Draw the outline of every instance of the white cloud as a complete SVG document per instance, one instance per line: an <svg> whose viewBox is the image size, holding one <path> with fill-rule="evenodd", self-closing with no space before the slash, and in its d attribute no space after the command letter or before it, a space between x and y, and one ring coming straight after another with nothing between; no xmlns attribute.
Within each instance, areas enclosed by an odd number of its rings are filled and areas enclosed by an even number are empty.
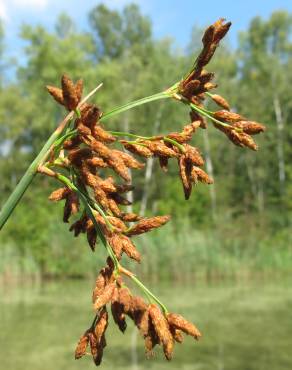
<svg viewBox="0 0 292 370"><path fill-rule="evenodd" d="M40 9L41 7L41 9L45 8L48 4L49 1L47 0L12 0L12 1L16 6L23 7L32 7Z"/></svg>
<svg viewBox="0 0 292 370"><path fill-rule="evenodd" d="M9 19L8 18L6 6L4 2L4 0L0 0L0 19L5 20Z"/></svg>
<svg viewBox="0 0 292 370"><path fill-rule="evenodd" d="M11 9L18 9L18 8L36 11L44 10L48 5L50 0L0 0L0 18L5 21L9 21L10 19L10 14L9 14Z"/></svg>

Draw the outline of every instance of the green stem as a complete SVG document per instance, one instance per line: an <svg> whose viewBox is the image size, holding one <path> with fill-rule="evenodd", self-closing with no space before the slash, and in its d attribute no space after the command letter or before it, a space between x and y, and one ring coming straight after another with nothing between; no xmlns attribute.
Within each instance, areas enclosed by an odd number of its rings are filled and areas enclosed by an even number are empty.
<svg viewBox="0 0 292 370"><path fill-rule="evenodd" d="M115 108L109 112L103 115L100 120L102 122L114 116L123 112L131 109L140 105L142 105L157 100L169 98L171 97L168 93L164 91L138 100L128 103L119 107Z"/></svg>
<svg viewBox="0 0 292 370"><path fill-rule="evenodd" d="M222 122L213 117L213 116L206 111L196 106L195 104L191 103L190 102L190 107L206 117L207 117L218 124L224 127L230 128L230 125Z"/></svg>
<svg viewBox="0 0 292 370"><path fill-rule="evenodd" d="M165 305L149 290L135 275L131 275L130 278L144 291L146 295L151 297L155 302L159 304L163 311L165 315L169 312L168 311Z"/></svg>
<svg viewBox="0 0 292 370"><path fill-rule="evenodd" d="M175 146L183 153L185 153L185 147L184 149L183 145L180 144L176 141L167 137L164 137L163 140L168 142Z"/></svg>
<svg viewBox="0 0 292 370"><path fill-rule="evenodd" d="M108 253L114 264L116 270L118 270L119 264L119 263L113 251L107 241L101 229L94 216L93 210L89 204L88 205L88 200L86 196L66 177L63 175L57 173L56 178L64 184L70 189L77 193L83 204L85 208L87 214L93 223L95 228L102 243L106 249Z"/></svg>
<svg viewBox="0 0 292 370"><path fill-rule="evenodd" d="M37 156L31 164L23 176L6 202L2 208L0 215L0 230L1 230L20 200L35 176L38 168L40 164L44 159L53 144L60 134L60 130L56 130L50 137Z"/></svg>
<svg viewBox="0 0 292 370"><path fill-rule="evenodd" d="M151 140L154 138L152 137L146 137L130 133L126 132L114 131L109 131L110 134L114 136L120 136L124 137L124 136L136 138L146 140Z"/></svg>
<svg viewBox="0 0 292 370"><path fill-rule="evenodd" d="M77 134L77 130L76 129L68 132L67 133L56 140L54 144L54 147L57 148L64 143L64 141L73 136Z"/></svg>

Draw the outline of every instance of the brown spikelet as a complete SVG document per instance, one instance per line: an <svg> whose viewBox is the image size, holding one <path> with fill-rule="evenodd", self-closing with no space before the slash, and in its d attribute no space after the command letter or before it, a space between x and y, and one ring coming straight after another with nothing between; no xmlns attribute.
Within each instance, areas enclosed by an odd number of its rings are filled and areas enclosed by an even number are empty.
<svg viewBox="0 0 292 370"><path fill-rule="evenodd" d="M185 152L185 158L191 162L191 164L198 166L202 166L204 165L204 161L198 149L194 147L187 144L184 144Z"/></svg>
<svg viewBox="0 0 292 370"><path fill-rule="evenodd" d="M181 86L181 93L184 97L189 98L194 94L200 85L200 81L198 80L192 80L186 83Z"/></svg>
<svg viewBox="0 0 292 370"><path fill-rule="evenodd" d="M229 111L230 109L229 103L228 103L226 99L225 99L221 96L217 94L213 94L211 97L212 99L216 104Z"/></svg>
<svg viewBox="0 0 292 370"><path fill-rule="evenodd" d="M203 85L208 82L209 82L214 79L215 75L213 72L207 72L206 70L202 70L202 71L199 77L198 77L200 81L201 85ZM204 96L200 96L200 98L204 98Z"/></svg>
<svg viewBox="0 0 292 370"><path fill-rule="evenodd" d="M147 310L147 305L145 301L144 301L142 297L138 296L133 296L131 300L131 311L143 311Z"/></svg>
<svg viewBox="0 0 292 370"><path fill-rule="evenodd" d="M163 216L158 216L149 218L145 218L141 220L135 225L131 228L129 230L126 234L130 236L134 235L138 235L152 230L153 229L160 227L167 223L170 219L170 215L167 215Z"/></svg>
<svg viewBox="0 0 292 370"><path fill-rule="evenodd" d="M94 361L94 363L96 358L101 356L103 355L99 353L102 352L103 349L102 348L100 349L98 345L97 339L93 332L89 332L88 334L90 347L91 353Z"/></svg>
<svg viewBox="0 0 292 370"><path fill-rule="evenodd" d="M207 122L206 118L199 115L195 110L191 110L190 113L190 118L193 123L196 122L200 122L199 127L203 129L206 129L207 127Z"/></svg>
<svg viewBox="0 0 292 370"><path fill-rule="evenodd" d="M66 187L62 187L62 188L57 189L53 191L50 195L48 199L52 201L59 201L65 199L71 191L70 189Z"/></svg>
<svg viewBox="0 0 292 370"><path fill-rule="evenodd" d="M251 136L243 132L238 132L233 129L231 129L223 131L232 142L236 145L242 147L247 147L251 149L256 151L258 149L257 145Z"/></svg>
<svg viewBox="0 0 292 370"><path fill-rule="evenodd" d="M113 152L114 152L120 156L125 164L128 168L138 169L142 169L145 165L137 160L132 156L129 154L122 151L113 150Z"/></svg>
<svg viewBox="0 0 292 370"><path fill-rule="evenodd" d="M125 315L123 310L123 306L120 302L116 301L113 301L111 305L111 310L114 321L118 326L120 331L124 333L127 327L127 325Z"/></svg>
<svg viewBox="0 0 292 370"><path fill-rule="evenodd" d="M115 229L118 232L125 232L127 229L127 227L124 222L120 219L116 217L112 216L108 216L107 219Z"/></svg>
<svg viewBox="0 0 292 370"><path fill-rule="evenodd" d="M92 157L94 158L87 159L86 162L87 165L94 167L106 168L107 167L107 163L101 158L97 157Z"/></svg>
<svg viewBox="0 0 292 370"><path fill-rule="evenodd" d="M126 213L121 215L121 219L126 222L135 222L140 220L141 218L142 217L134 213Z"/></svg>
<svg viewBox="0 0 292 370"><path fill-rule="evenodd" d="M218 44L220 41L226 34L228 32L231 25L231 22L228 22L224 24L224 19L220 19L219 21L215 23L216 25L216 29L214 37L214 42Z"/></svg>
<svg viewBox="0 0 292 370"><path fill-rule="evenodd" d="M228 111L229 110L222 110L214 112L213 116L217 119L223 121L229 122L231 123L239 121L244 119L242 116L236 113Z"/></svg>
<svg viewBox="0 0 292 370"><path fill-rule="evenodd" d="M91 128L93 132L93 127L96 125L101 115L100 109L96 106L92 104L86 104L81 110L81 118L85 125Z"/></svg>
<svg viewBox="0 0 292 370"><path fill-rule="evenodd" d="M87 240L90 247L93 252L94 252L97 239L97 232L94 226L92 225L91 227L87 228Z"/></svg>
<svg viewBox="0 0 292 370"><path fill-rule="evenodd" d="M76 348L75 351L75 359L79 359L85 355L86 351L89 342L89 338L88 331L89 333L88 329L80 338Z"/></svg>
<svg viewBox="0 0 292 370"><path fill-rule="evenodd" d="M159 158L159 162L161 169L165 172L169 171L168 170L168 159L169 158L160 156Z"/></svg>
<svg viewBox="0 0 292 370"><path fill-rule="evenodd" d="M129 312L131 308L131 303L132 297L130 293L129 289L124 287L125 288L120 288L119 291L118 299L119 303L123 306L124 312Z"/></svg>
<svg viewBox="0 0 292 370"><path fill-rule="evenodd" d="M96 366L99 366L102 360L103 352L104 347L106 346L105 333L108 323L108 316L107 312L105 308L103 308L103 309L100 313L94 329L94 333L89 337L90 339L91 353L92 351L93 360Z"/></svg>
<svg viewBox="0 0 292 370"><path fill-rule="evenodd" d="M174 340L178 343L182 343L183 341L183 334L181 330L174 328L176 327L170 326L170 331L172 335Z"/></svg>
<svg viewBox="0 0 292 370"><path fill-rule="evenodd" d="M149 329L147 334L145 337L145 349L146 355L148 358L153 357L154 353L153 350L156 345L159 344L159 338L157 334L151 321L150 321L149 325Z"/></svg>
<svg viewBox="0 0 292 370"><path fill-rule="evenodd" d="M108 303L111 299L114 291L115 285L115 283L109 283L105 288L103 292L97 299L94 303L94 310L96 310L96 311L101 308Z"/></svg>
<svg viewBox="0 0 292 370"><path fill-rule="evenodd" d="M106 160L109 166L110 167L121 177L127 182L129 182L131 181L131 177L130 176L129 171L123 160L116 154L118 153L113 153L111 150L110 157Z"/></svg>
<svg viewBox="0 0 292 370"><path fill-rule="evenodd" d="M117 204L114 199L110 198L108 198L108 206L111 211L114 215L114 216L119 217L123 216L122 215L122 211L119 208ZM128 221L126 220L122 219L125 221Z"/></svg>
<svg viewBox="0 0 292 370"><path fill-rule="evenodd" d="M80 79L76 82L75 87L75 92L79 103L81 101L83 90L83 81L84 80Z"/></svg>
<svg viewBox="0 0 292 370"><path fill-rule="evenodd" d="M123 197L117 193L112 193L111 196L112 200L113 198L117 204L119 204L127 206L127 205L131 205L131 202L127 199Z"/></svg>
<svg viewBox="0 0 292 370"><path fill-rule="evenodd" d="M118 234L114 233L113 235L108 238L108 242L112 248L115 254L118 259L119 261L122 255L123 249L123 243L121 239L120 234Z"/></svg>
<svg viewBox="0 0 292 370"><path fill-rule="evenodd" d="M179 314L170 313L166 315L169 325L171 326L178 329L183 331L185 333L192 336L196 339L198 340L201 336L201 334L194 324L191 323Z"/></svg>
<svg viewBox="0 0 292 370"><path fill-rule="evenodd" d="M70 226L69 231L73 231L74 232L74 236L76 237L81 233L85 233L86 231L86 226L88 219L87 215L85 214L83 215L82 215L80 219L75 222Z"/></svg>
<svg viewBox="0 0 292 370"><path fill-rule="evenodd" d="M141 334L144 338L146 337L149 331L149 321L150 323L149 316L149 311L147 310L143 311L137 310L138 311L134 311L134 316L135 322Z"/></svg>
<svg viewBox="0 0 292 370"><path fill-rule="evenodd" d="M76 109L77 106L79 102L78 99L75 89L75 87L71 79L65 74L64 74L61 79L62 89L64 101L64 104L69 111Z"/></svg>
<svg viewBox="0 0 292 370"><path fill-rule="evenodd" d="M236 127L242 129L244 133L251 135L255 135L265 131L266 129L267 128L263 125L257 122L249 121L240 121L235 123L231 126Z"/></svg>
<svg viewBox="0 0 292 370"><path fill-rule="evenodd" d="M107 281L106 280L106 271L104 267L100 272L96 279L95 286L92 295L92 303L94 303L97 299L103 292Z"/></svg>
<svg viewBox="0 0 292 370"><path fill-rule="evenodd" d="M182 155L179 159L179 172L183 187L184 191L185 199L189 199L190 196L192 191L192 187L191 174L192 164L191 162L187 160L185 155Z"/></svg>
<svg viewBox="0 0 292 370"><path fill-rule="evenodd" d="M191 180L196 183L198 181L199 181L205 184L213 184L214 182L214 180L204 171L201 168L197 167L194 166L192 169L191 176Z"/></svg>
<svg viewBox="0 0 292 370"><path fill-rule="evenodd" d="M139 144L132 144L124 140L122 140L120 141L127 150L133 153L146 158L150 157L153 155L152 151L145 146L145 144L137 145Z"/></svg>
<svg viewBox="0 0 292 370"><path fill-rule="evenodd" d="M55 101L56 101L60 104L63 105L65 104L63 96L63 93L61 89L53 86L47 85L46 87L51 96L53 97Z"/></svg>
<svg viewBox="0 0 292 370"><path fill-rule="evenodd" d="M167 137L176 141L182 144L187 142L191 140L193 134L200 125L200 121L195 121L191 123L184 126L183 131L179 133L175 132L169 134Z"/></svg>
<svg viewBox="0 0 292 370"><path fill-rule="evenodd" d="M67 194L66 199L66 201L64 206L63 221L63 222L68 223L69 221L70 216L75 214L78 212L79 208L79 200L77 194L76 194L71 191Z"/></svg>
<svg viewBox="0 0 292 370"><path fill-rule="evenodd" d="M77 120L76 123L77 130L79 135L83 136L87 136L92 134L91 133L90 127L89 129L86 125L85 126L81 120Z"/></svg>
<svg viewBox="0 0 292 370"><path fill-rule="evenodd" d="M63 148L67 150L74 149L75 149L80 145L81 141L79 136L78 135L74 137L69 139L65 140L63 144Z"/></svg>
<svg viewBox="0 0 292 370"><path fill-rule="evenodd" d="M207 82L203 85L202 92L208 91L217 87L217 84L211 83L212 82Z"/></svg>
<svg viewBox="0 0 292 370"><path fill-rule="evenodd" d="M97 176L96 177L96 181L98 186L106 193L115 193L117 190L117 188L111 179L112 179L111 177L104 180Z"/></svg>
<svg viewBox="0 0 292 370"><path fill-rule="evenodd" d="M98 185L94 187L94 196L97 202L100 203L105 210L109 210L108 199L106 194Z"/></svg>
<svg viewBox="0 0 292 370"><path fill-rule="evenodd" d="M94 333L96 337L98 342L101 342L101 339L108 325L108 315L107 311L105 307L103 307L103 308L99 314L99 317L97 321L94 329Z"/></svg>
<svg viewBox="0 0 292 370"><path fill-rule="evenodd" d="M116 138L106 131L99 125L94 125L91 130L92 132L92 136L97 140L104 143L112 143L116 141Z"/></svg>
<svg viewBox="0 0 292 370"><path fill-rule="evenodd" d="M149 307L149 315L150 317L156 332L158 336L163 347L164 353L167 360L171 360L172 357L173 347L174 344L172 335L169 329L169 325L165 317L158 307L156 305L152 304Z"/></svg>
<svg viewBox="0 0 292 370"><path fill-rule="evenodd" d="M209 47L209 46L213 41L214 36L215 32L215 28L214 25L210 25L205 31L203 36L202 38L202 42L204 46L205 47Z"/></svg>
<svg viewBox="0 0 292 370"><path fill-rule="evenodd" d="M120 237L122 241L123 251L128 257L137 261L138 262L142 261L141 260L141 255L137 249L136 248L134 244L128 237L124 235L120 235Z"/></svg>
<svg viewBox="0 0 292 370"><path fill-rule="evenodd" d="M166 157L177 157L177 152L170 148L161 141L145 141L145 143L150 150L154 155Z"/></svg>

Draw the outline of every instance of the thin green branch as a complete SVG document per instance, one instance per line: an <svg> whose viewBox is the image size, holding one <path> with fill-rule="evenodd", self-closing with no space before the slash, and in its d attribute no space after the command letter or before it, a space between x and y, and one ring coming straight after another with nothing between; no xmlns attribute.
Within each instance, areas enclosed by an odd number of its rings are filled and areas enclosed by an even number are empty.
<svg viewBox="0 0 292 370"><path fill-rule="evenodd" d="M163 140L170 143L175 146L183 153L185 153L185 148L182 146L184 145L182 145L176 141L167 137L164 137Z"/></svg>
<svg viewBox="0 0 292 370"><path fill-rule="evenodd" d="M103 115L100 120L102 122L116 115L131 109L138 106L157 100L169 98L172 97L165 91L137 100L129 103L128 103L119 107L115 108L109 112Z"/></svg>
<svg viewBox="0 0 292 370"><path fill-rule="evenodd" d="M149 290L134 274L133 274L129 276L145 293L146 295L151 297L155 302L159 304L163 311L165 315L169 312L168 311L165 305Z"/></svg>

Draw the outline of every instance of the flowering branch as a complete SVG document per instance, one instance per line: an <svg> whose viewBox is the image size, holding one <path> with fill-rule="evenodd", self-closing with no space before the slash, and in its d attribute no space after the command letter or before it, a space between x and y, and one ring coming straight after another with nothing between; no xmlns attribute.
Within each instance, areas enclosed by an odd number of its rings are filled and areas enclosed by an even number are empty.
<svg viewBox="0 0 292 370"><path fill-rule="evenodd" d="M162 171L167 171L169 160L173 159L177 161L186 201L191 196L193 185L199 183L210 184L214 182L202 168L204 161L199 149L189 144L193 136L199 128L207 129L207 118L236 145L258 150L252 136L266 130L262 124L248 120L237 113L231 112L228 102L219 95L210 93L217 85L211 82L215 75L204 69L212 57L221 40L227 32L231 24L220 19L207 29L202 39L203 48L190 72L180 81L165 91L126 104L103 115L96 105L85 103L88 97L82 100L83 81L79 80L74 84L68 76L64 75L61 80L62 88L47 86L48 90L55 100L70 112L49 139L20 182L3 208L0 218L0 227L2 227L37 172L55 179L64 185L51 193L49 199L53 201L65 200L63 221L68 223L73 216L79 215L69 228L76 238L79 234L86 233L88 244L94 252L99 239L108 253L105 267L101 269L97 277L92 299L95 316L94 321L81 337L75 352L75 359L81 358L86 352L89 343L95 365L100 365L106 344L105 334L108 323L108 305L110 305L114 321L123 333L127 328L126 317L130 318L138 328L145 341L146 354L151 355L155 346L160 344L167 360L171 360L175 342L182 343L184 333L196 339L202 337L196 326L177 314L170 313L164 304L130 271L124 268L121 262L123 254L140 263L141 255L133 241L134 237L162 226L169 221L170 216L158 216L143 218L134 213L126 213L121 207L130 204L123 194L133 190L129 169L142 169L144 164L135 158L132 153L142 158L157 157ZM140 105L166 98L170 98L189 107L191 121L179 132L147 137L131 133L116 131L108 131L101 125L107 119ZM123 277L130 278L144 293L150 302L146 303L141 297L133 295L124 282ZM204 106L205 98L210 98L221 108L217 111L207 110ZM124 150L115 149L114 143L121 144ZM115 174L115 178L107 175L109 170ZM70 127L67 123L76 118Z"/></svg>

